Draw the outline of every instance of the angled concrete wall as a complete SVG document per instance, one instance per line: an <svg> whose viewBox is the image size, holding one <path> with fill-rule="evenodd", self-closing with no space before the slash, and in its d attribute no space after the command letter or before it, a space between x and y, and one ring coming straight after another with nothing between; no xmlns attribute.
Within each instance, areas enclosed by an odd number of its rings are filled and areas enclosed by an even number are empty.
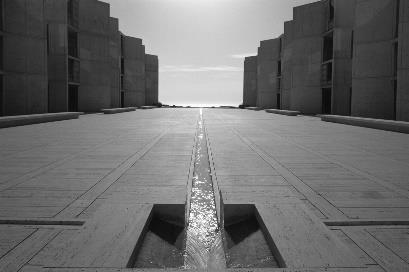
<svg viewBox="0 0 409 272"><path fill-rule="evenodd" d="M290 54L287 58L291 58L291 70L290 109L300 111L303 113L310 114L320 113L322 109L321 71L322 53L322 34L325 30L325 7L323 2L316 2L294 8L294 18L292 22L292 40L290 45L291 49Z"/></svg>
<svg viewBox="0 0 409 272"><path fill-rule="evenodd" d="M291 100L292 78L292 68L293 58L292 60L293 52L293 21L288 21L284 23L284 34L282 40L283 40L282 59L282 82L281 95L282 109L289 110L291 109Z"/></svg>
<svg viewBox="0 0 409 272"><path fill-rule="evenodd" d="M357 0L354 33L354 43L352 95L352 99L351 112L352 116L356 116L387 119L394 119L394 105L395 101L394 94L394 53L392 40L395 39L395 26L396 0Z"/></svg>
<svg viewBox="0 0 409 272"><path fill-rule="evenodd" d="M257 107L264 108L277 108L277 93L279 92L278 85L278 63L281 57L281 42L280 37L276 39L266 40L260 42L260 47L258 48L257 63Z"/></svg>
<svg viewBox="0 0 409 272"><path fill-rule="evenodd" d="M121 51L120 44L121 36L118 27L118 19L110 17L109 22L110 32L109 41L109 51L110 73L111 99L111 108L116 108L120 107L120 49Z"/></svg>
<svg viewBox="0 0 409 272"><path fill-rule="evenodd" d="M158 98L159 70L158 56L147 54L145 56L145 89L146 91L145 96L146 102L145 100L145 105L152 106L150 105L155 105L159 102Z"/></svg>
<svg viewBox="0 0 409 272"><path fill-rule="evenodd" d="M111 105L111 70L110 47L110 8L109 4L94 0L80 0L79 32L80 54L81 61L80 72L81 83L78 96L78 110L86 112L95 112L99 111L103 108L109 108Z"/></svg>
<svg viewBox="0 0 409 272"><path fill-rule="evenodd" d="M67 18L67 0L45 0L45 7L46 29L48 37L48 53L47 57L48 69L48 112L62 112L68 110L68 48L68 41L67 37L68 33Z"/></svg>
<svg viewBox="0 0 409 272"><path fill-rule="evenodd" d="M334 0L334 12L335 10L333 26L333 62L332 93L332 113L339 115L350 115L351 109L352 73L352 43L353 29L355 14L355 10L356 0Z"/></svg>
<svg viewBox="0 0 409 272"><path fill-rule="evenodd" d="M29 0L3 0L4 7L3 48L3 67L4 73L3 107L3 115L19 115L26 114L43 113L47 112L47 89L46 34L44 24L44 0L39 0L35 1Z"/></svg>
<svg viewBox="0 0 409 272"><path fill-rule="evenodd" d="M409 121L409 1L400 1L399 30L398 48L397 77L397 97L396 119L402 121Z"/></svg>
<svg viewBox="0 0 409 272"><path fill-rule="evenodd" d="M255 107L257 104L257 56L253 56L249 57L246 57L244 61L244 68L243 89L243 104L244 106Z"/></svg>
<svg viewBox="0 0 409 272"><path fill-rule="evenodd" d="M123 44L124 70L124 82L123 86L124 96L124 107L139 106L143 106L145 103L145 48L141 39L127 36L123 36Z"/></svg>

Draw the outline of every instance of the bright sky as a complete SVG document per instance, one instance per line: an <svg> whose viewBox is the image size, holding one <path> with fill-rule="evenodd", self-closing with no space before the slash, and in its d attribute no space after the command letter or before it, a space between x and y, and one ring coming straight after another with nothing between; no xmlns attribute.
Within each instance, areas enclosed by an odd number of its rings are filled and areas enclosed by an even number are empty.
<svg viewBox="0 0 409 272"><path fill-rule="evenodd" d="M283 22L292 19L292 7L312 2L315 0L102 0L111 3L111 16L119 18L120 30L127 35L142 38L146 47L146 52L158 55L160 64L159 85L159 100L164 104L193 105L239 105L242 101L243 77L243 56L256 54L259 41L277 37L283 33Z"/></svg>

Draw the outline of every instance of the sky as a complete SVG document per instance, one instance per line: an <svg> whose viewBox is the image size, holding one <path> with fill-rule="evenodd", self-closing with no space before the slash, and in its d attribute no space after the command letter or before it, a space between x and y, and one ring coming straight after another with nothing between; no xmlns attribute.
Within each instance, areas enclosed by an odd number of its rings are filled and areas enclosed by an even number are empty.
<svg viewBox="0 0 409 272"><path fill-rule="evenodd" d="M243 81L243 68L244 56L256 55L260 40L276 38L283 33L284 22L292 19L292 8L307 3L314 2L314 0L102 0L111 4L111 16L119 19L120 30L126 35L142 38L147 52L159 56L159 101L165 104L188 105L196 106L203 105L238 105L242 103Z"/></svg>

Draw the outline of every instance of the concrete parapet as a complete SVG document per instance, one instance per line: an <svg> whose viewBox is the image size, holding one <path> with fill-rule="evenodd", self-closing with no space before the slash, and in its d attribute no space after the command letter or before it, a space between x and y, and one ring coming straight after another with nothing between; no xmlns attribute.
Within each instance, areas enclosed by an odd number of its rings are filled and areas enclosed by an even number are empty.
<svg viewBox="0 0 409 272"><path fill-rule="evenodd" d="M262 109L263 108L255 107L247 107L244 109L256 111L261 111Z"/></svg>
<svg viewBox="0 0 409 272"><path fill-rule="evenodd" d="M113 114L127 112L134 111L138 108L136 107L128 107L124 108L118 108L104 109L100 110L105 114Z"/></svg>
<svg viewBox="0 0 409 272"><path fill-rule="evenodd" d="M292 116L296 116L300 114L300 112L298 111L283 110L273 109L266 109L265 110L267 113L271 113L283 115Z"/></svg>
<svg viewBox="0 0 409 272"><path fill-rule="evenodd" d="M24 115L12 116L0 117L0 128L3 128L20 126L50 122L66 120L74 119L78 119L79 115L84 114L80 112L62 112L60 113L35 114L29 115Z"/></svg>
<svg viewBox="0 0 409 272"><path fill-rule="evenodd" d="M358 117L342 116L336 115L321 115L321 120L327 122L339 123L349 125L377 129L396 132L404 133L409 134L409 122L395 121L380 119L364 118Z"/></svg>

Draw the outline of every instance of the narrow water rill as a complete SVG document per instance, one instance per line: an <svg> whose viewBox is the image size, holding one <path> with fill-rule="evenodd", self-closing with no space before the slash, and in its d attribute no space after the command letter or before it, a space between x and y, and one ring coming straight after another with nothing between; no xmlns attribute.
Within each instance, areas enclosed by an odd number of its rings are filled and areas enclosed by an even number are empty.
<svg viewBox="0 0 409 272"><path fill-rule="evenodd" d="M210 167L207 148L207 143L202 114L202 110L200 110L200 117L198 125L198 130L196 144L194 171L193 176L191 193L188 201L189 205L188 222L186 236L186 247L184 264L186 268L197 269L206 269L215 271L226 267L226 263L223 246L222 236L222 232L219 226L212 180L210 173Z"/></svg>

